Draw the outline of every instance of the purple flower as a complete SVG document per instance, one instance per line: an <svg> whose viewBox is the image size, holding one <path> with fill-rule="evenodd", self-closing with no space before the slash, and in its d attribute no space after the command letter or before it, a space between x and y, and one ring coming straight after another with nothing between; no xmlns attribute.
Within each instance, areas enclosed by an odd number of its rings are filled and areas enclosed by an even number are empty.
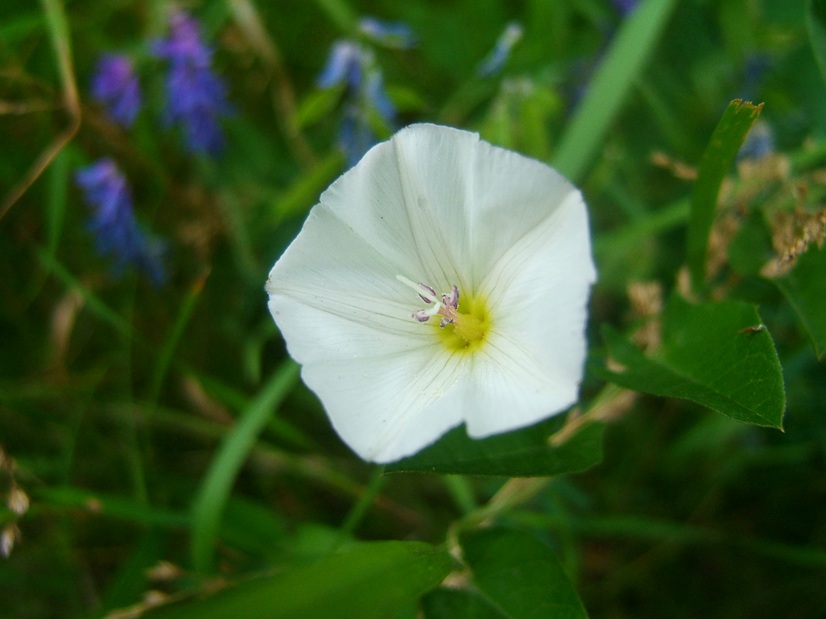
<svg viewBox="0 0 826 619"><path fill-rule="evenodd" d="M493 49L487 57L481 64L479 68L479 73L484 76L489 76L499 73L503 68L514 46L521 40L524 31L522 25L516 22L510 22L497 40Z"/></svg>
<svg viewBox="0 0 826 619"><path fill-rule="evenodd" d="M395 119L396 111L385 90L382 73L375 60L371 50L353 41L343 40L334 44L326 65L318 79L318 85L323 88L345 85L345 109L339 139L350 165L355 165L361 158L379 139L374 129L376 120L391 127Z"/></svg>
<svg viewBox="0 0 826 619"><path fill-rule="evenodd" d="M231 107L227 101L225 83L212 72L212 49L204 44L196 20L183 13L177 12L170 19L170 36L166 39L156 41L152 48L154 55L169 61L169 68L166 81L167 101L164 119L168 126L180 125L184 131L185 145L191 152L217 154L224 146L224 138L218 119L231 113Z"/></svg>
<svg viewBox="0 0 826 619"><path fill-rule="evenodd" d="M112 119L124 127L132 126L141 106L141 96L139 83L130 60L126 56L112 55L102 57L98 63L92 80L91 89L93 98L103 105Z"/></svg>
<svg viewBox="0 0 826 619"><path fill-rule="evenodd" d="M147 235L139 228L134 216L130 191L125 178L111 159L106 158L98 161L78 171L75 176L75 181L82 190L86 202L94 209L89 224L90 231L94 233L98 252L114 260L116 273L120 274L129 266L134 266L144 271L156 285L162 284L165 278L162 259L163 245L159 240Z"/></svg>

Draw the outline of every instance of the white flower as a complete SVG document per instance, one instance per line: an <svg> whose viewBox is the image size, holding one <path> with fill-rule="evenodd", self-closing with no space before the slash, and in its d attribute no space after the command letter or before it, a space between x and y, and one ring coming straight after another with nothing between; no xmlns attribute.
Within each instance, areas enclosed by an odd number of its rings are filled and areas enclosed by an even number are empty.
<svg viewBox="0 0 826 619"><path fill-rule="evenodd" d="M410 126L376 147L324 192L299 234L273 268L266 284L271 312L286 341L289 352L302 366L302 379L318 395L339 435L363 459L385 463L413 454L464 421L470 437L481 438L530 425L566 409L577 400L586 349L585 328L589 290L596 277L591 255L587 213L580 193L554 170L539 162L482 142L475 133L425 124Z"/></svg>

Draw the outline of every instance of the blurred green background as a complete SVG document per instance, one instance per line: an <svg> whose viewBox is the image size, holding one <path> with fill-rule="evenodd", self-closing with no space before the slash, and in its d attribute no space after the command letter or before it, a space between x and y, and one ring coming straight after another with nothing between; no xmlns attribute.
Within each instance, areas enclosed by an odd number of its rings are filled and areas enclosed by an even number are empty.
<svg viewBox="0 0 826 619"><path fill-rule="evenodd" d="M211 1L172 4L159 0L109 2L5 0L0 7L0 198L5 199L0 222L0 443L5 454L0 482L3 500L22 490L31 502L25 514L0 510L0 524L15 543L0 565L0 617L98 617L139 603L149 589L172 594L200 589L218 574L228 579L305 564L346 539L444 541L452 523L490 500L505 479L382 473L356 459L336 437L315 397L302 385L267 310L264 280L322 190L349 165L340 145L349 99L344 87L322 88L317 84L335 40L350 39L370 50L396 114L389 119L368 108L367 123L376 140L411 122L430 121L479 131L484 139L562 167L583 190L590 209L600 279L593 292L589 336L594 357L601 355L600 325L634 329L640 319L626 291L634 281L658 281L664 296L676 286L684 251L691 178L717 121L732 98L766 102L760 121L771 136L768 152L790 170L783 178L742 173L727 188L730 208L822 203L826 153L826 91L806 30L806 3L781 0L650 0L636 5L605 0ZM500 521L533 531L553 547L592 617L826 617L826 380L806 332L772 284L754 272L771 257L769 242L755 232L728 253L733 266L720 277L721 294L757 303L783 363L788 405L783 432L744 425L678 400L641 397L607 428L604 461L585 473L555 478L537 495L500 515ZM163 36L172 7L197 17L233 109L221 122L227 146L216 156L187 153L177 132L162 128L164 68L149 52L151 41ZM73 179L77 170L104 156L115 160L131 186L137 220L165 243L166 282L156 286L139 269L117 274L88 229L89 209ZM145 105L132 128L117 126L88 92L97 61L104 53L129 54L141 79ZM364 15L406 24L416 37L413 46L397 47L366 37L357 24ZM479 70L509 22L524 28L501 68L486 75ZM218 462L218 444L239 418L264 428ZM167 578L146 575L161 560L176 566ZM590 372L582 389L586 401L602 383ZM416 617L415 606L397 616Z"/></svg>

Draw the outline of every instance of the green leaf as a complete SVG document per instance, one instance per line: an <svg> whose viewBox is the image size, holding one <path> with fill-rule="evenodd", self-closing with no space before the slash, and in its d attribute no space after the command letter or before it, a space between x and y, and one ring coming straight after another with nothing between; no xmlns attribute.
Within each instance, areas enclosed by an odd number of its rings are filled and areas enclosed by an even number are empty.
<svg viewBox="0 0 826 619"><path fill-rule="evenodd" d="M428 593L422 600L422 608L425 619L507 619L507 616L477 593L464 589L454 589L438 588Z"/></svg>
<svg viewBox="0 0 826 619"><path fill-rule="evenodd" d="M247 619L299 619L331 617L338 619L382 619L389 616L402 605L415 601L425 592L440 583L453 568L454 561L446 551L424 543L391 541L359 544L313 563L285 573L248 580L202 600L177 604L144 614L147 619L201 619L235 617Z"/></svg>
<svg viewBox="0 0 826 619"><path fill-rule="evenodd" d="M655 357L646 356L620 334L609 327L603 328L603 334L613 359L626 368L619 372L597 369L606 379L624 387L653 395L680 398L690 400L742 422L781 429L785 402L782 370L771 338L754 307L746 303L731 301L693 305L675 294L670 300L663 315L663 344Z"/></svg>
<svg viewBox="0 0 826 619"><path fill-rule="evenodd" d="M760 271L774 256L770 231L765 222L763 212L753 211L743 217L740 229L728 245L727 252L729 262L733 270L741 275L754 276L759 275Z"/></svg>
<svg viewBox="0 0 826 619"><path fill-rule="evenodd" d="M822 358L826 349L826 251L822 248L811 247L808 251L799 257L795 266L788 274L773 281L793 307L812 340L818 358Z"/></svg>
<svg viewBox="0 0 826 619"><path fill-rule="evenodd" d="M536 537L525 532L499 529L484 529L465 532L459 537L464 559L471 569L473 580L482 594L486 596L508 619L543 619L549 617L556 619L587 619L587 614L568 578L552 550Z"/></svg>
<svg viewBox="0 0 826 619"><path fill-rule="evenodd" d="M705 278L706 258L709 236L717 210L717 199L723 179L730 170L738 151L752 126L759 116L762 109L762 104L756 106L748 102L734 100L729 105L713 133L700 162L697 179L692 193L687 245L688 263L694 291L701 291Z"/></svg>
<svg viewBox="0 0 826 619"><path fill-rule="evenodd" d="M554 164L561 173L576 183L582 179L596 156L604 147L606 133L616 118L651 55L655 52L660 36L677 4L677 0L643 0L623 23L592 80L566 131L561 137Z"/></svg>
<svg viewBox="0 0 826 619"><path fill-rule="evenodd" d="M822 76L826 81L826 1L822 0L809 0L806 18L806 22L811 46Z"/></svg>
<svg viewBox="0 0 826 619"><path fill-rule="evenodd" d="M548 437L560 424L560 419L552 419L527 428L504 434L476 440L468 437L463 426L454 429L433 445L413 456L386 466L385 472L432 472L446 474L496 475L529 477L534 476L550 476L586 470L601 461L603 426L599 424L588 424L557 448L548 444Z"/></svg>

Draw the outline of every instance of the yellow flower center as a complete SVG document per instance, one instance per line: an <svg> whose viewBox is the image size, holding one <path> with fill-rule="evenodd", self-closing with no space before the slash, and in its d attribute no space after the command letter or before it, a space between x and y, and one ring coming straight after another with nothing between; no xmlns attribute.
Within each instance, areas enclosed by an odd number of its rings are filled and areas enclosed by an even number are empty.
<svg viewBox="0 0 826 619"><path fill-rule="evenodd" d="M437 327L439 338L448 349L458 352L471 352L482 345L489 331L490 323L490 318L485 304L481 299L465 297L462 301L462 308L465 312L456 311L452 322L442 327L437 322L432 323Z"/></svg>
<svg viewBox="0 0 826 619"><path fill-rule="evenodd" d="M490 317L486 304L478 297L470 296L462 298L462 312L459 311L459 292L457 286L452 286L450 292L438 295L432 287L421 283L417 284L402 276L397 275L398 280L414 290L429 307L412 312L412 317L420 322L429 322L431 318L438 316L439 320L430 322L437 330L438 337L449 350L457 352L471 352L483 343L490 329Z"/></svg>

